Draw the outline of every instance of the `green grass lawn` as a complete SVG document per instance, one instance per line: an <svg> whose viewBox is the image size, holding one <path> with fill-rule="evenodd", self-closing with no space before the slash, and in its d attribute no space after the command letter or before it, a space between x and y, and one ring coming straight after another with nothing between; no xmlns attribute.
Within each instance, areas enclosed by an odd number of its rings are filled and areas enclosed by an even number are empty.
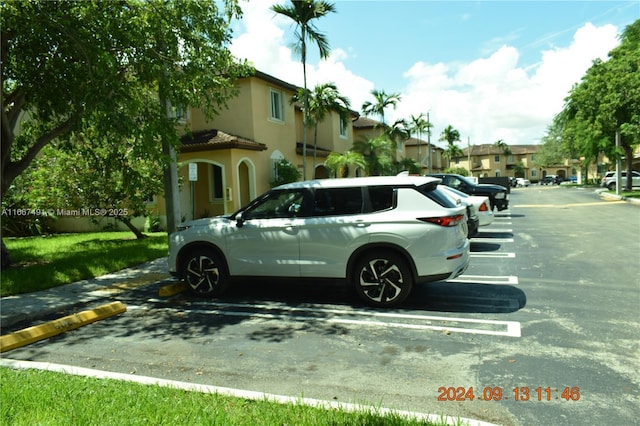
<svg viewBox="0 0 640 426"><path fill-rule="evenodd" d="M636 191L626 192L622 191L624 192L621 192L621 196L628 198L640 198L640 191Z"/></svg>
<svg viewBox="0 0 640 426"><path fill-rule="evenodd" d="M108 379L95 379L45 371L0 368L0 401L0 424L17 426L46 425L225 425L376 425L382 426L445 425L445 422L433 423L407 419L396 414L388 415L378 414L375 408L359 412L348 412L341 410L329 410L295 404L282 404L187 391L158 386L151 386Z"/></svg>
<svg viewBox="0 0 640 426"><path fill-rule="evenodd" d="M5 238L4 241L10 253L13 263L12 267L1 272L0 296L5 296L36 291L95 277L116 271L167 255L168 241L166 233L149 233L147 238L137 241L131 232L102 232L96 233L64 234L18 238Z"/></svg>

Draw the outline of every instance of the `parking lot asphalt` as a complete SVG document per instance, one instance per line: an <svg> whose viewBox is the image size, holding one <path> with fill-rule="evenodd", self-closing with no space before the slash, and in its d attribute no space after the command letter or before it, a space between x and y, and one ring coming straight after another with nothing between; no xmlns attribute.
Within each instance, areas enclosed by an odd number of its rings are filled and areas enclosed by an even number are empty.
<svg viewBox="0 0 640 426"><path fill-rule="evenodd" d="M67 311L79 306L85 307L104 302L105 295L116 295L145 285L163 283L177 285L178 281L167 273L167 257L162 257L152 261L93 279L81 281L37 292L0 298L0 351L9 350L81 326L83 322L89 323L113 314L120 313L127 308L118 302L96 307L91 311L86 311L76 314L81 317L88 314L96 318L89 320L69 316L8 334L5 330L25 322L37 322L58 312ZM168 381L150 377L141 377L75 367L71 365L62 365L14 360L4 357L0 361L0 366L21 369L38 369L63 372L67 374L113 379L178 388L203 392L214 392L246 399L267 400L282 403L301 404L328 409L342 409L347 411L366 410L365 406L289 396L275 395L229 388L199 385L174 381ZM378 411L382 414L393 412L409 419L439 421L453 425L462 423L471 426L497 426L492 423L469 418L450 417L442 414L432 414L393 410L378 406ZM102 310L113 311L102 316L94 313ZM43 327L44 331L35 332L31 329ZM65 323L61 327L57 324L61 321ZM123 306L114 308L115 303ZM58 329L50 332L47 328Z"/></svg>

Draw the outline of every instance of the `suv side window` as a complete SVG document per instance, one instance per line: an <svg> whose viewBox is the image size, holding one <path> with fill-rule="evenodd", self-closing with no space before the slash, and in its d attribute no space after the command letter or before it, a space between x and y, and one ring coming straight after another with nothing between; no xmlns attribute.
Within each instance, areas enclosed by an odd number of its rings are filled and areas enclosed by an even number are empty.
<svg viewBox="0 0 640 426"><path fill-rule="evenodd" d="M371 204L371 212L376 212L386 210L393 208L395 203L394 197L395 191L393 187L385 186L381 186L375 187L376 186L368 188L370 202Z"/></svg>
<svg viewBox="0 0 640 426"><path fill-rule="evenodd" d="M362 213L363 200L361 187L352 187L350 188L336 188L316 189L312 215L317 216L344 215L358 214Z"/></svg>
<svg viewBox="0 0 640 426"><path fill-rule="evenodd" d="M306 216L310 199L310 195L307 189L294 189L288 190L272 191L256 204L248 208L243 214L244 220L255 219L289 218Z"/></svg>

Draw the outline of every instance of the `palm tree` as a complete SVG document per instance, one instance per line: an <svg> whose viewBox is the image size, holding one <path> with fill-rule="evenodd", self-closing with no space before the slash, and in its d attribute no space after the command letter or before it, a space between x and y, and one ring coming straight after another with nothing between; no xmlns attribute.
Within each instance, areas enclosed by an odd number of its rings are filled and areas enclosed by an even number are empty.
<svg viewBox="0 0 640 426"><path fill-rule="evenodd" d="M325 165L332 173L336 177L344 177L348 172L349 168L353 167L366 168L367 164L362 154L350 150L342 154L336 152L332 152L325 161Z"/></svg>
<svg viewBox="0 0 640 426"><path fill-rule="evenodd" d="M505 157L506 157L512 154L512 152L510 149L509 145L505 143L502 139L498 140L499 141L494 142L493 147L500 149Z"/></svg>
<svg viewBox="0 0 640 426"><path fill-rule="evenodd" d="M290 0L290 5L275 5L271 7L274 12L290 18L296 25L295 37L298 43L294 48L300 52L303 69L303 86L304 91L303 112L303 179L307 179L306 168L306 155L307 131L309 112L309 104L307 84L306 66L307 50L307 40L315 43L318 47L321 59L325 59L329 56L330 50L329 44L325 35L318 31L313 21L322 17L331 12L335 12L335 4L322 0Z"/></svg>
<svg viewBox="0 0 640 426"><path fill-rule="evenodd" d="M411 158L402 158L397 164L397 168L396 172L398 173L403 171L407 171L411 174L418 174L422 172L421 165Z"/></svg>
<svg viewBox="0 0 640 426"><path fill-rule="evenodd" d="M418 142L417 163L421 165L421 136L423 131L428 129L432 125L423 117L425 117L423 113L421 113L417 116L411 115L410 117L409 128L412 133L417 133Z"/></svg>
<svg viewBox="0 0 640 426"><path fill-rule="evenodd" d="M459 131L455 129L449 124L442 132L439 141L447 141L448 147L443 151L443 156L448 159L449 163L453 159L454 159L463 155L462 150L454 143L460 141L460 135Z"/></svg>
<svg viewBox="0 0 640 426"><path fill-rule="evenodd" d="M460 142L460 135L459 131L455 129L450 125L448 125L442 132L439 140L441 141L445 141L450 145L454 144L456 142Z"/></svg>
<svg viewBox="0 0 640 426"><path fill-rule="evenodd" d="M374 90L370 93L375 97L375 102L365 101L362 106L362 111L364 115L376 115L380 116L382 124L386 127L385 116L385 109L391 106L395 109L398 103L401 99L401 95L398 93L387 94L383 91Z"/></svg>
<svg viewBox="0 0 640 426"><path fill-rule="evenodd" d="M393 148L397 149L402 147L403 142L410 138L410 134L411 134L408 122L404 119L398 119L390 126L386 127L385 132L392 144Z"/></svg>
<svg viewBox="0 0 640 426"><path fill-rule="evenodd" d="M452 143L445 150L444 148L443 154L442 152L443 157L447 158L450 163L453 159L454 159L459 157L463 155L463 151L456 145Z"/></svg>
<svg viewBox="0 0 640 426"><path fill-rule="evenodd" d="M315 170L317 158L317 144L318 124L323 121L329 112L337 112L341 120L348 120L349 115L350 101L347 97L340 95L337 86L333 83L323 83L315 86L314 90L308 94L309 124L314 126L314 143L313 170ZM297 93L292 97L292 102L297 102L304 97L303 89L298 89Z"/></svg>
<svg viewBox="0 0 640 426"><path fill-rule="evenodd" d="M353 151L357 152L363 155L367 165L366 169L368 176L373 176L382 175L393 170L393 146L387 135L381 135L374 138L363 138L353 144Z"/></svg>

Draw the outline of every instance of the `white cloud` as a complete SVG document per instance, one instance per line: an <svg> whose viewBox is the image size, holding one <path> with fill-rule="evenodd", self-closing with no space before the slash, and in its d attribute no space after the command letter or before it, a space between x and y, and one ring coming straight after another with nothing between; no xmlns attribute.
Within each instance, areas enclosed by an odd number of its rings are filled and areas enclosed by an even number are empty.
<svg viewBox="0 0 640 426"><path fill-rule="evenodd" d="M577 30L570 45L541 52L540 63L526 69L518 66L519 55L516 48L504 45L487 58L478 59L468 64L432 64L418 62L404 74L406 85L403 91L403 101L393 115L393 119L429 111L435 132L439 133L449 124L460 131L465 146L468 136L472 144L492 143L499 139L512 144L524 144L537 143L545 133L554 116L562 109L564 100L573 84L578 83L595 58L607 59L607 53L618 44L616 27L609 25L596 27L589 23Z"/></svg>
<svg viewBox="0 0 640 426"><path fill-rule="evenodd" d="M245 10L243 14L244 33L233 39L230 49L236 57L248 59L259 70L285 81L303 87L302 66L298 56L287 43L286 31L291 31L291 21L286 18L276 15L269 7L277 2L260 1ZM307 81L309 88L321 83L334 82L342 94L350 99L354 110L358 110L374 87L374 83L360 76L356 75L346 67L343 62L350 58L346 51L336 48L331 51L330 57L315 64L307 63Z"/></svg>
<svg viewBox="0 0 640 426"><path fill-rule="evenodd" d="M465 146L468 136L473 144L492 143L499 139L511 144L527 144L539 142L553 118L562 108L564 100L573 84L578 82L595 58L607 59L607 53L618 44L617 27L610 25L598 27L588 23L575 32L572 42L567 46L557 46L541 52L539 63L525 68L519 65L519 51L506 43L491 54L468 63L431 63L420 61L411 66L398 80L403 80L402 99L397 110L389 111L389 121L429 112L435 130L431 141L436 140L444 127L451 125L460 131ZM231 51L238 57L247 58L260 70L290 83L302 86L302 68L297 54L287 45L292 29L291 23L285 18L277 16L268 8L276 2L261 1L244 10L243 29L232 42ZM337 84L342 94L350 98L353 109L358 110L365 100L371 100L370 90L381 87L384 82L373 82L352 72L346 64L351 59L348 52L336 46L327 60L307 64L308 86L331 81Z"/></svg>

